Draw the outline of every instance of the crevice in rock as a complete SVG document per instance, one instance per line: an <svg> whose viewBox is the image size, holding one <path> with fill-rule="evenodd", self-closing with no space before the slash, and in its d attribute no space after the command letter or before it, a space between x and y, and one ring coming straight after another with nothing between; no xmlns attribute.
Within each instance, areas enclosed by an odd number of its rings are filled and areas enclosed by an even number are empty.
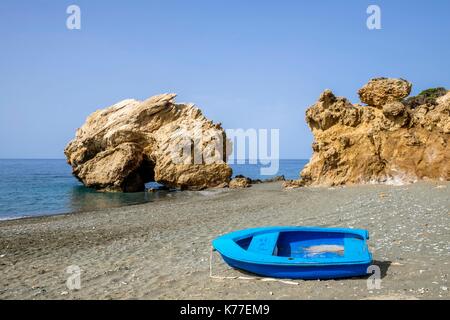
<svg viewBox="0 0 450 320"><path fill-rule="evenodd" d="M145 191L145 184L149 182L155 182L155 171L154 173L155 166L154 162L149 159L145 157L144 158L139 167L130 174L124 181L121 187L124 192L140 192Z"/></svg>

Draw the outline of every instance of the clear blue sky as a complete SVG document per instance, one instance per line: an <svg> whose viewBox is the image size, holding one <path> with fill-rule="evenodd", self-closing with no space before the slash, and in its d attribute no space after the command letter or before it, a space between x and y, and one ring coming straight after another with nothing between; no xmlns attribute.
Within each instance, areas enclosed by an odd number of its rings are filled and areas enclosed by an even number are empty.
<svg viewBox="0 0 450 320"><path fill-rule="evenodd" d="M158 93L177 92L179 102L195 102L211 120L222 122L226 128L280 128L282 158L308 158L311 153L312 136L304 121L304 110L314 102L325 88L330 88L336 93L357 102L356 90L374 76L402 77L414 82L413 94L428 87L441 86L450 87L450 0L420 1L393 0L385 1L293 1L198 0L160 1L113 1L1 0L0 9L0 158L63 158L63 148L91 112L126 98L142 99ZM66 27L66 7L71 4L80 5L82 13L82 30L69 31ZM369 31L366 26L368 4L378 4L382 11L382 30Z"/></svg>

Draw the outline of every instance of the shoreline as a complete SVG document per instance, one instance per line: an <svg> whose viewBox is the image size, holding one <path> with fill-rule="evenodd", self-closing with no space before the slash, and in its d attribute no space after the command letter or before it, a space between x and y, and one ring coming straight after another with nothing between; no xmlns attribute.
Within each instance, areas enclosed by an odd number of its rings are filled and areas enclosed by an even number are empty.
<svg viewBox="0 0 450 320"><path fill-rule="evenodd" d="M35 219L33 218L40 219L38 218L57 216L77 214L90 212L94 212L118 208L127 207L145 204L148 203L152 203L156 201L166 200L165 196L162 198L157 198L150 201L143 202L139 203L129 204L124 204L113 206L106 208L100 208L88 210L65 211L60 213L40 213L33 215L27 215L15 217L7 218L1 218L0 216L0 225L2 222L29 219Z"/></svg>
<svg viewBox="0 0 450 320"><path fill-rule="evenodd" d="M60 216L107 210L109 209L129 207L150 204L159 201L170 201L177 197L166 196L164 197L156 198L150 201L134 203L132 204L123 204L104 208L100 208L88 210L66 211L58 213L39 213L34 215L5 218L0 217L0 224L3 222L28 219L37 219L45 217ZM309 188L313 189L316 188L333 189L354 187L363 186L374 186L399 187L417 184L444 185L450 182L439 180L428 180L420 180L410 183L406 182L396 183L391 183L387 182L383 183L379 182L370 182L357 185L322 186L303 186L298 188ZM202 190L195 191L189 190L180 190L162 191L168 194L176 194L179 196L185 196L189 193L209 192L230 190L227 186L226 188L209 188ZM278 182L267 180L269 181L260 180L257 183L253 182L250 187L251 188L257 185ZM139 193L155 193L147 190L145 191ZM246 188L238 189L235 190L245 190ZM257 181L259 179L253 180L248 178L253 181ZM287 192L290 189L286 189Z"/></svg>
<svg viewBox="0 0 450 320"><path fill-rule="evenodd" d="M449 183L419 183L397 187L378 185L350 186L343 188L302 188L291 190L282 190L280 181L255 185L247 189L214 190L206 195L198 193L173 199L102 210L0 221L0 299L285 299L355 299L390 298L448 299L450 223ZM382 273L382 289L368 291L366 278L319 281L299 281L298 285L252 280L222 280L209 278L210 243L215 237L231 231L265 225L297 225L362 228L370 231L369 243L376 264L380 266ZM77 264L81 270L81 290L70 291L66 286L67 277L66 267ZM228 269L218 256L214 256L213 275L242 277L242 272Z"/></svg>

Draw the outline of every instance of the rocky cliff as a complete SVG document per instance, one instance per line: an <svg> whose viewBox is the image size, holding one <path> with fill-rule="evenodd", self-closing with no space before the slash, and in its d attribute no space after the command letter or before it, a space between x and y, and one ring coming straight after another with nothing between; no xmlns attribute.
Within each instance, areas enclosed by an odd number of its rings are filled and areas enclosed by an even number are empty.
<svg viewBox="0 0 450 320"><path fill-rule="evenodd" d="M220 124L215 124L204 117L199 109L191 104L175 104L175 94L163 94L141 101L131 99L122 101L105 109L97 111L90 115L84 125L77 130L75 139L69 143L65 149L65 153L68 163L72 166L74 175L87 186L104 191L117 191L132 192L144 190L147 182L155 181L170 187L185 189L200 189L217 186L229 182L232 172L231 168L226 164L227 157L231 150L230 144Z"/></svg>
<svg viewBox="0 0 450 320"><path fill-rule="evenodd" d="M335 185L369 183L396 183L413 182L420 179L450 180L450 92L442 88L425 91L417 97L405 99L410 93L411 85L407 80L399 79L375 78L358 91L361 100L365 105L353 104L343 97L337 97L329 90L324 91L317 102L306 111L306 121L314 134L313 155L309 163L301 173L302 185Z"/></svg>

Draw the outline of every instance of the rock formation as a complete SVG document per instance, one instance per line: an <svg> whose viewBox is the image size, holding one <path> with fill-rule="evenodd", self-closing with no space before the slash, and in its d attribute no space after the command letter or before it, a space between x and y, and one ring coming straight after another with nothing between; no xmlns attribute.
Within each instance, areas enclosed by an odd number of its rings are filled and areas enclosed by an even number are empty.
<svg viewBox="0 0 450 320"><path fill-rule="evenodd" d="M246 188L250 187L255 184L267 183L276 182L284 182L286 181L284 175L276 176L266 179L263 180L259 179L252 179L248 177L246 177L242 175L236 175L230 182L228 186L229 188L234 189Z"/></svg>
<svg viewBox="0 0 450 320"><path fill-rule="evenodd" d="M278 175L280 176L275 176L271 178L260 180L262 179L252 179L251 182L253 184L265 183L278 182L285 182L286 180L284 175Z"/></svg>
<svg viewBox="0 0 450 320"><path fill-rule="evenodd" d="M317 102L306 111L306 121L314 135L313 156L301 173L302 185L335 185L368 183L411 182L421 179L450 180L450 92L441 88L424 91L421 95L405 100L411 90L411 84L404 79L393 79L380 78L372 80L359 90L360 99L368 106L351 104L346 98L337 97L329 90L324 91Z"/></svg>
<svg viewBox="0 0 450 320"><path fill-rule="evenodd" d="M412 84L405 80L401 79L376 78L371 80L364 86L358 91L358 93L362 102L370 106L381 107L387 103L390 102L400 101L404 98L408 96L411 92Z"/></svg>
<svg viewBox="0 0 450 320"><path fill-rule="evenodd" d="M199 109L191 104L174 104L175 94L163 94L141 101L128 99L102 110L98 110L89 116L85 124L77 130L75 139L68 144L65 151L68 163L72 166L74 175L87 186L104 191L120 191L129 192L144 191L146 182L155 181L169 187L196 190L228 183L232 174L232 169L225 163L232 148L220 124L215 124L204 117Z"/></svg>
<svg viewBox="0 0 450 320"><path fill-rule="evenodd" d="M244 177L235 177L235 178L231 180L229 184L229 188L234 189L236 189L247 188L251 186L251 179Z"/></svg>
<svg viewBox="0 0 450 320"><path fill-rule="evenodd" d="M283 188L286 189L286 190L299 188L304 186L304 181L302 180L287 180L283 182Z"/></svg>

